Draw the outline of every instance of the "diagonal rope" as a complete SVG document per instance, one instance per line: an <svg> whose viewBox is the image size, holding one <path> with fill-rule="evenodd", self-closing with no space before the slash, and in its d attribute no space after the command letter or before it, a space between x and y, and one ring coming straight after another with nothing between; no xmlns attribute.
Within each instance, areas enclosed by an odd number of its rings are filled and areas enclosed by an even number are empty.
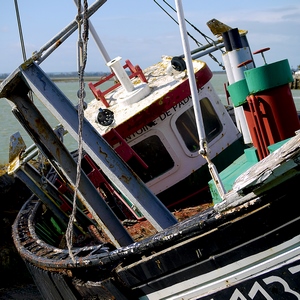
<svg viewBox="0 0 300 300"><path fill-rule="evenodd" d="M88 31L88 18L87 13L88 5L87 0L84 0L84 5L83 20L80 19L81 11L81 1L79 0L78 3L78 14L77 18L78 26L78 67L79 87L78 96L79 100L78 111L78 120L79 124L78 129L78 156L76 176L76 180L74 192L73 203L73 207L72 212L70 216L68 226L66 232L66 241L70 256L75 263L75 259L72 252L73 240L73 224L74 224L77 207L76 203L77 197L77 193L79 186L81 174L81 162L83 154L83 149L82 134L84 114L84 100L85 96L84 85L85 87L84 78L84 71L86 66L87 58Z"/></svg>
<svg viewBox="0 0 300 300"><path fill-rule="evenodd" d="M188 24L204 38L208 44L215 46L215 43L213 39L202 32L194 25L186 19L185 18L185 22ZM165 9L155 0L153 0L156 5L165 13L178 25L179 25L178 21L169 13L168 13L166 9ZM187 31L187 35L195 42L198 47L202 46L204 45L193 36L188 32ZM218 60L213 54L209 53L209 57L213 60L223 69L224 69L224 67L222 63L218 61ZM165 0L162 1L172 10L176 13L177 13L177 10ZM222 52L222 50L220 49L218 50Z"/></svg>
<svg viewBox="0 0 300 300"><path fill-rule="evenodd" d="M22 28L20 15L19 10L18 4L17 0L14 0L16 14L18 26L19 35L21 46L23 59L24 63L27 59L26 54L25 44L24 41ZM31 90L28 95L31 100L33 101L33 96Z"/></svg>
<svg viewBox="0 0 300 300"><path fill-rule="evenodd" d="M18 5L18 4L17 0L14 0L15 7L17 19L18 25L19 34L20 38L21 47L22 51L23 59L25 61L27 60L26 56L26 52L24 42L23 36L21 23L19 10Z"/></svg>

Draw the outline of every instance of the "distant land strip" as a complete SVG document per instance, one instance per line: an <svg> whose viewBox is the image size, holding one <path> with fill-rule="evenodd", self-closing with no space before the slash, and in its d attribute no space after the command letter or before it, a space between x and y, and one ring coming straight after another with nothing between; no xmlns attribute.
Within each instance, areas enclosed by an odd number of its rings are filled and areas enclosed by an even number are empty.
<svg viewBox="0 0 300 300"><path fill-rule="evenodd" d="M76 72L57 72L53 73L47 73L48 76L54 81L77 81L78 79L78 73ZM110 74L111 73L103 72L86 72L84 77L89 80L92 81L97 81L101 78L106 76ZM10 75L7 73L3 73L1 74L0 75L0 82L1 82ZM216 74L225 74L225 71L214 71L211 73Z"/></svg>

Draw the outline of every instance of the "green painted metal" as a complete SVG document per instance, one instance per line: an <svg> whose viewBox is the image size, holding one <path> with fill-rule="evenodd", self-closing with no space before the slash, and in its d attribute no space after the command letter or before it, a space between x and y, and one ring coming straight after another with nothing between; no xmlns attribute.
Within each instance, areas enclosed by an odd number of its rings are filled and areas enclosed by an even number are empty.
<svg viewBox="0 0 300 300"><path fill-rule="evenodd" d="M236 82L228 86L228 88L227 88L230 95L231 100L234 106L237 107L242 105L247 102L246 98L249 94L249 91L246 80L244 79L241 80Z"/></svg>
<svg viewBox="0 0 300 300"><path fill-rule="evenodd" d="M231 98L233 105L236 107L240 106L247 102L246 97L250 94L256 94L256 93L293 82L293 78L290 66L287 59L270 64L267 64L263 66L247 70L244 72L245 78L230 85L227 88ZM272 74L272 76L265 76L269 74Z"/></svg>
<svg viewBox="0 0 300 300"><path fill-rule="evenodd" d="M232 188L233 184L237 177L243 173L251 167L256 163L258 162L258 158L256 152L256 148L252 147L244 150L244 154L234 161L230 166L225 169L220 173L220 177L224 186L226 191L228 192L233 189ZM211 194L213 198L213 203L216 204L222 201L222 200L213 181L209 181L209 186Z"/></svg>
<svg viewBox="0 0 300 300"><path fill-rule="evenodd" d="M220 177L222 181L226 191L229 192L232 188L235 181L240 175L246 171L251 167L256 164L259 160L257 153L256 147L252 147L244 150L244 154L237 159L229 166L220 173ZM209 186L213 201L214 204L220 203L222 200L213 181L211 179L209 182ZM268 146L269 152L273 152L279 148L290 139L288 139L281 141L272 145Z"/></svg>
<svg viewBox="0 0 300 300"><path fill-rule="evenodd" d="M271 64L267 64L263 66L247 70L244 73L250 94L255 94L259 92L264 91L276 87L287 84L293 81L292 72L287 59L280 61ZM269 76L270 73L273 76Z"/></svg>
<svg viewBox="0 0 300 300"><path fill-rule="evenodd" d="M60 225L56 222L56 221L53 217L51 218L50 219L51 223L53 226L56 232L61 235L65 233L66 229L67 228L63 229L62 229Z"/></svg>
<svg viewBox="0 0 300 300"><path fill-rule="evenodd" d="M289 138L284 140L283 140L279 142L268 146L268 148L270 152L271 153L278 149L279 148L289 140L291 139Z"/></svg>

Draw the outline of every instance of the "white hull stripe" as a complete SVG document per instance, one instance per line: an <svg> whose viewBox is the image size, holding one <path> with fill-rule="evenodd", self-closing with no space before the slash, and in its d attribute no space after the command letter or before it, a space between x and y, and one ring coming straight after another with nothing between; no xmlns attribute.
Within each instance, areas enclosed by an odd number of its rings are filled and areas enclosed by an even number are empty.
<svg viewBox="0 0 300 300"><path fill-rule="evenodd" d="M235 262L226 266L205 274L193 278L147 295L140 298L142 300L156 300L160 299L169 300L174 300L199 299L200 296L206 296L239 283L248 279L254 278L273 269L276 269L294 260L300 260L300 236L298 235L292 239L275 247ZM297 267L294 267L294 272L297 272Z"/></svg>

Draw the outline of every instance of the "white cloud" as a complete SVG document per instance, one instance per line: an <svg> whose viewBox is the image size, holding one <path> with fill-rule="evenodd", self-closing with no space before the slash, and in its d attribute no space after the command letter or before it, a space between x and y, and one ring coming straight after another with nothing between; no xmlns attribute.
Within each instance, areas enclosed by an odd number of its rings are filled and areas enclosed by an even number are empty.
<svg viewBox="0 0 300 300"><path fill-rule="evenodd" d="M253 23L276 23L274 24L290 22L296 24L300 23L300 5L296 5L294 6L283 6L271 7L263 9L241 9L229 15L228 13L224 14L224 19L229 23L235 24L248 22Z"/></svg>

